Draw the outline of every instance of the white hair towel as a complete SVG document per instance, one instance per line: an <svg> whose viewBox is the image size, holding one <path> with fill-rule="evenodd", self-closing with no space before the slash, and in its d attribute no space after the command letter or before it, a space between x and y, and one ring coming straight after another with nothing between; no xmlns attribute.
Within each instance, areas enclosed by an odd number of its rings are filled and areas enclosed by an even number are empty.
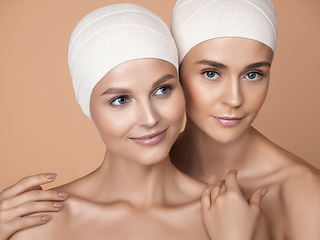
<svg viewBox="0 0 320 240"><path fill-rule="evenodd" d="M196 45L204 41L215 38L224 37L240 37L247 38L259 41L268 46L275 52L277 39L277 23L275 7L270 0L178 0L173 11L171 30L173 36L176 42L179 54L179 63L181 63L186 54Z"/></svg>
<svg viewBox="0 0 320 240"><path fill-rule="evenodd" d="M68 61L76 98L84 113L90 118L90 100L92 91L94 87L111 69L124 62L131 60L145 58L153 58L165 60L171 63L178 69L178 57L177 50L169 29L163 21L156 15L150 11L140 6L132 4L116 4L100 8L90 13L80 21L72 33L69 45Z"/></svg>

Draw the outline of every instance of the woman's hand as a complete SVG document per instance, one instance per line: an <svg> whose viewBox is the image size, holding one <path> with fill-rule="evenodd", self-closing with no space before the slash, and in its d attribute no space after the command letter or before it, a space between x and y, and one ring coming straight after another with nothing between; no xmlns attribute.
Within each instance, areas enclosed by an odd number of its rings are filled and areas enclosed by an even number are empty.
<svg viewBox="0 0 320 240"><path fill-rule="evenodd" d="M56 212L60 210L62 206L61 201L65 201L68 196L67 193L60 192L52 190L44 191L40 185L52 182L55 180L57 174L52 173L48 174L42 174L31 176L24 178L9 188L3 190L0 194L0 240L6 240L17 231L34 226L45 224L50 220L50 216L46 214L42 214L34 216L26 216L34 213L49 212Z"/></svg>
<svg viewBox="0 0 320 240"><path fill-rule="evenodd" d="M260 204L263 197L267 194L267 189L257 189L252 195L249 201L246 200L243 195L237 181L237 170L231 170L226 176L225 181L222 181L213 186L209 185L202 193L201 200L204 220L208 233L212 240L252 240L257 229L260 212Z"/></svg>

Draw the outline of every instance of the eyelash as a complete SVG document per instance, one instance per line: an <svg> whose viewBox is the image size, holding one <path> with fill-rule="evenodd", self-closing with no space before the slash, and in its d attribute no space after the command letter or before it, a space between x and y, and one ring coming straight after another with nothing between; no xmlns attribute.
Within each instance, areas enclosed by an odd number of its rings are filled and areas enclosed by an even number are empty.
<svg viewBox="0 0 320 240"><path fill-rule="evenodd" d="M263 80L261 79L267 75L262 72L258 70L253 70L251 71L250 71L244 74L245 78L248 74L255 73L259 75L258 79L254 80L252 80L248 79L248 80L253 82L257 82L261 80ZM200 74L205 75L205 77L210 81L216 81L220 78L216 79L211 79L207 76L206 75L206 73L211 72L215 73L216 74L221 77L221 76L217 70L213 69L205 69L200 72L202 73Z"/></svg>
<svg viewBox="0 0 320 240"><path fill-rule="evenodd" d="M244 75L246 79L247 80L253 82L258 82L262 80L266 75L266 74L260 71L256 70L252 71L245 73L245 75ZM259 75L257 79L253 80L246 78L247 75L248 77L248 75L253 73L257 74Z"/></svg>
<svg viewBox="0 0 320 240"><path fill-rule="evenodd" d="M121 107L121 106L126 104L128 102L129 96L127 95L121 95L119 96L118 96L112 99L109 103L112 107ZM118 105L114 104L115 101L119 99L120 99L122 98L126 99L125 103Z"/></svg>
<svg viewBox="0 0 320 240"><path fill-rule="evenodd" d="M110 100L109 104L113 107L120 107L124 105L129 101L130 102L129 96L127 95L121 95L119 96L118 96ZM160 94L157 96L165 95L169 94L172 90L174 88L170 85L165 85L158 87L153 93L153 95L156 95L156 92L160 90L162 88L167 88L168 90L168 92L161 94ZM127 100L122 104L120 104L118 105L114 104L115 101L120 99L123 98Z"/></svg>
<svg viewBox="0 0 320 240"><path fill-rule="evenodd" d="M159 87L154 91L154 93L152 94L156 95L156 92L161 89L163 88L167 88L168 90L168 92L161 94L160 94L157 96L169 94L172 90L174 88L170 85L163 85Z"/></svg>
<svg viewBox="0 0 320 240"><path fill-rule="evenodd" d="M210 72L217 74L219 76L220 76L219 72L217 70L213 69L205 69L201 71L201 74L205 76L204 77L210 81L215 81L219 79L213 79L209 78L206 74Z"/></svg>

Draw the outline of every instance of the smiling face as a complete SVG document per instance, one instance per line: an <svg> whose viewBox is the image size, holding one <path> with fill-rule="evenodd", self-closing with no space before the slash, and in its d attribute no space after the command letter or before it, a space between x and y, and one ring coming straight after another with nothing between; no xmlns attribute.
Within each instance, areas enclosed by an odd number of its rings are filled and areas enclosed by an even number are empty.
<svg viewBox="0 0 320 240"><path fill-rule="evenodd" d="M180 77L186 100L186 109L188 118L194 122L200 130L218 142L225 143L231 142L240 138L251 125L258 113L265 99L268 88L270 73L270 69L273 53L269 47L257 41L244 38L225 37L227 38L216 38L201 43L192 48L185 57L180 68Z"/></svg>
<svg viewBox="0 0 320 240"><path fill-rule="evenodd" d="M185 103L182 90L177 75L176 68L168 62L157 59L136 59L120 64L107 73L93 89L90 102L90 110L93 122L94 122L102 139L111 153L119 157L147 165L156 163L165 159L179 134L182 126L185 107Z"/></svg>

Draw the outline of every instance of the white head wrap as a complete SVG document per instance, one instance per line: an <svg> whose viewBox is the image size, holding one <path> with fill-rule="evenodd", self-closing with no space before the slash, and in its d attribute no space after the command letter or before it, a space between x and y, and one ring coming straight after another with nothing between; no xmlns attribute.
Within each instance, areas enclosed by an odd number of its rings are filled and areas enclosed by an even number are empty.
<svg viewBox="0 0 320 240"><path fill-rule="evenodd" d="M179 54L179 63L181 63L186 54L196 45L207 40L220 37L240 37L247 38L259 41L270 47L275 54L277 38L277 22L275 8L273 4L270 0L178 0L173 11L171 30L173 36L176 42Z"/></svg>
<svg viewBox="0 0 320 240"><path fill-rule="evenodd" d="M84 113L90 118L90 103L91 93L94 87L111 69L124 62L131 60L145 58L155 58L164 60L171 63L178 69L178 56L175 44L169 29L166 25L158 16L146 9L140 6L132 4L115 4L98 9L90 13L80 21L72 33L69 45L68 61L76 98Z"/></svg>

